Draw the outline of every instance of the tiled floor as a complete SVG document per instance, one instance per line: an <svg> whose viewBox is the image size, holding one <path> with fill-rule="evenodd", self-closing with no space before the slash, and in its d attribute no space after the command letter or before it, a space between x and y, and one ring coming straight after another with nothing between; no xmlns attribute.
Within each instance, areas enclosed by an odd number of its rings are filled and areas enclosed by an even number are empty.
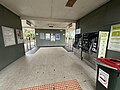
<svg viewBox="0 0 120 90"><path fill-rule="evenodd" d="M16 90L22 88L37 86L45 84L47 84L69 80L77 79L83 90L95 90L95 71L75 56L73 53L65 51L64 48L60 47L48 47L46 48L40 48L36 53L32 55L28 55L23 57L19 59L15 62L10 65L1 71L0 72L0 90Z"/></svg>

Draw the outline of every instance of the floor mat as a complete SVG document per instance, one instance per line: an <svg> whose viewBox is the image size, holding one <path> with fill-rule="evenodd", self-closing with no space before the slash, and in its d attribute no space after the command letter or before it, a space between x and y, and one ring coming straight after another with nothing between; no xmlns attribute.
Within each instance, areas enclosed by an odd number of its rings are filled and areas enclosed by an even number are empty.
<svg viewBox="0 0 120 90"><path fill-rule="evenodd" d="M68 81L60 82L52 84L49 84L37 86L29 88L19 89L20 90L82 90L78 82L76 81L78 80L70 80Z"/></svg>

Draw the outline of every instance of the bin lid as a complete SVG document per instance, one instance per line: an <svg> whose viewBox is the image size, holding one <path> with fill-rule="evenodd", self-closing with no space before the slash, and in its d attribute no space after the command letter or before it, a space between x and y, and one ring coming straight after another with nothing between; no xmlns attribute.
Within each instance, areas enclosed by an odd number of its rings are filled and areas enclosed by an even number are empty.
<svg viewBox="0 0 120 90"><path fill-rule="evenodd" d="M104 64L105 64L112 67L118 69L116 70L120 70L120 60L119 59L109 58L97 58L97 60L98 60Z"/></svg>

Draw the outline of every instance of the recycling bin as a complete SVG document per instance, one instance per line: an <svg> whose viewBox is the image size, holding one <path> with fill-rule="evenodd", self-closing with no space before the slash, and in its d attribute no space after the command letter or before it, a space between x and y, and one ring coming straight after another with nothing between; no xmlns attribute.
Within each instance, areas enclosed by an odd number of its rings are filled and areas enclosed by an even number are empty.
<svg viewBox="0 0 120 90"><path fill-rule="evenodd" d="M96 88L96 90L120 90L120 60L111 58L98 58L97 61L98 62L97 73Z"/></svg>

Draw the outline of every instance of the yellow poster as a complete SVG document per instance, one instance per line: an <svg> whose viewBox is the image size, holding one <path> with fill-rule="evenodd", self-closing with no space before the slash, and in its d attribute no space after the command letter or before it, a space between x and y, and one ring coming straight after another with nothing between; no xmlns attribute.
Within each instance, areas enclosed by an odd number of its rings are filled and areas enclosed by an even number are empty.
<svg viewBox="0 0 120 90"><path fill-rule="evenodd" d="M100 31L99 34L99 47L98 58L102 58L101 57L105 58L106 53L106 49L107 45L109 32L105 31Z"/></svg>

